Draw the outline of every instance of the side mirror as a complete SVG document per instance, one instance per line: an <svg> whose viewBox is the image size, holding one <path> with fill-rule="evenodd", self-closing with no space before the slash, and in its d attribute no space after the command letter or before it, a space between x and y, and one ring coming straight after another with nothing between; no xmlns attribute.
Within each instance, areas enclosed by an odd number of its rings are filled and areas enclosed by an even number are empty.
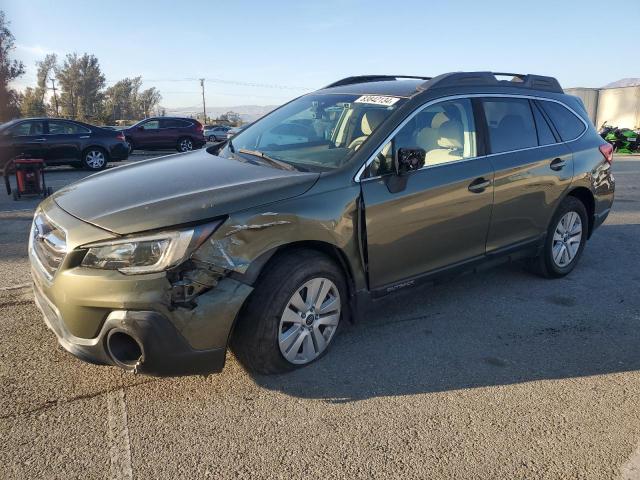
<svg viewBox="0 0 640 480"><path fill-rule="evenodd" d="M139 126L138 129L140 131L144 131L144 126Z"/></svg>
<svg viewBox="0 0 640 480"><path fill-rule="evenodd" d="M403 175L412 171L418 170L424 166L425 164L426 151L424 149L415 147L417 148L399 148L395 157L395 173L398 175Z"/></svg>

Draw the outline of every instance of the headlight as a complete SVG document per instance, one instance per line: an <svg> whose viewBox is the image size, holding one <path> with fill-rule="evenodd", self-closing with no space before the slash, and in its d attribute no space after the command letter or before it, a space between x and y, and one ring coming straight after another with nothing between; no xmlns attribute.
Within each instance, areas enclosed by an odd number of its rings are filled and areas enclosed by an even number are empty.
<svg viewBox="0 0 640 480"><path fill-rule="evenodd" d="M88 249L81 264L85 267L109 270L117 270L124 274L138 274L160 272L183 262L191 252L201 244L222 222L220 221L215 223L184 230L169 231L145 236L131 237L110 241L91 244L84 247Z"/></svg>

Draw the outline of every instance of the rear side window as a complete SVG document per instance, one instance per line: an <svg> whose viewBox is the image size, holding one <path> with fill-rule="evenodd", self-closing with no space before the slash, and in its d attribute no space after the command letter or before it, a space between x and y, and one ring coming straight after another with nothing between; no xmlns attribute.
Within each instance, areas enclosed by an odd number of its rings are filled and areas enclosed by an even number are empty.
<svg viewBox="0 0 640 480"><path fill-rule="evenodd" d="M183 128L189 126L190 124L184 121L173 119L162 120L162 128Z"/></svg>
<svg viewBox="0 0 640 480"><path fill-rule="evenodd" d="M547 101L538 102L550 118L563 141L568 141L573 140L583 133L585 129L583 122L574 114L565 107L558 103Z"/></svg>
<svg viewBox="0 0 640 480"><path fill-rule="evenodd" d="M538 146L537 134L529 101L525 99L499 98L495 99L484 99L483 103L488 129L491 152L498 153Z"/></svg>
<svg viewBox="0 0 640 480"><path fill-rule="evenodd" d="M49 134L83 134L90 133L89 129L73 123L60 121L50 120L49 123Z"/></svg>
<svg viewBox="0 0 640 480"><path fill-rule="evenodd" d="M539 108L537 104L534 103L532 106L537 130L538 136L539 145L543 146L556 143L556 139L547 121L544 117Z"/></svg>

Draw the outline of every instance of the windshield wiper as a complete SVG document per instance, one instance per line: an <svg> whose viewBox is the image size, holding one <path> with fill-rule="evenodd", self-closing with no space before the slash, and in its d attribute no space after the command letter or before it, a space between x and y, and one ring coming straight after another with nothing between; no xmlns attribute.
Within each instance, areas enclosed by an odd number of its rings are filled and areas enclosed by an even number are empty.
<svg viewBox="0 0 640 480"><path fill-rule="evenodd" d="M239 149L238 152L242 154L246 154L254 156L260 158L273 165L280 168L291 171L296 171L296 168L290 164L280 160L270 157L261 151L244 149Z"/></svg>

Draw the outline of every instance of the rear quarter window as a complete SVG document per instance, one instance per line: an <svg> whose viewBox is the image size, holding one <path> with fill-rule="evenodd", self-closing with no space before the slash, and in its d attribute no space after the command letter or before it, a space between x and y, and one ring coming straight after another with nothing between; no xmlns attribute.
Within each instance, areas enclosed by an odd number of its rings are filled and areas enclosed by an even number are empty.
<svg viewBox="0 0 640 480"><path fill-rule="evenodd" d="M562 140L567 141L574 140L582 134L586 128L584 124L575 114L559 103L547 101L538 102L550 118Z"/></svg>

